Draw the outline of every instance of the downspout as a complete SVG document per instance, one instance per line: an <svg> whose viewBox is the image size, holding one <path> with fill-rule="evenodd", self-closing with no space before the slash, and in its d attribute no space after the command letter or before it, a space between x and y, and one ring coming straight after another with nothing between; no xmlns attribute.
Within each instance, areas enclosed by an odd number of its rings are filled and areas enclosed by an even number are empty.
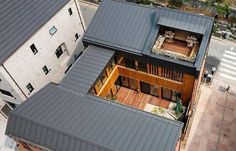
<svg viewBox="0 0 236 151"><path fill-rule="evenodd" d="M76 6L77 12L79 16L81 23L82 27L84 31L84 33L86 29L82 20L82 15L81 17L82 13L81 15L78 7L79 6L78 1L79 0L74 0Z"/></svg>
<svg viewBox="0 0 236 151"><path fill-rule="evenodd" d="M27 95L26 95L17 83L8 71L4 66L2 63L2 66L3 68L13 81L22 93L25 97L27 99L28 99Z"/></svg>

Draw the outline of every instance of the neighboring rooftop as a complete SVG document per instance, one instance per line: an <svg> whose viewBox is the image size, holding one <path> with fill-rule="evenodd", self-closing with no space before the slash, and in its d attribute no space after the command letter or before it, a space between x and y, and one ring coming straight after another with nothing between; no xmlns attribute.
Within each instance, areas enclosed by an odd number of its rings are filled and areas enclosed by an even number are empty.
<svg viewBox="0 0 236 151"><path fill-rule="evenodd" d="M177 121L173 121L125 106L120 105L116 103L107 101L94 96L84 95L80 95L69 90L54 84L48 84L48 85L16 108L10 114L6 131L6 134L12 137L20 138L53 150L62 151L66 150L70 151L81 150L79 151L96 150L100 150L139 151L146 150L153 151L159 150L162 151L174 151L182 130L183 124Z"/></svg>
<svg viewBox="0 0 236 151"><path fill-rule="evenodd" d="M28 39L44 24L62 8L70 0L9 0L1 0L0 5L0 61L0 65L6 60Z"/></svg>
<svg viewBox="0 0 236 151"><path fill-rule="evenodd" d="M114 51L106 49L93 46L89 46L78 60L73 66L73 67L68 73L65 78L61 81L60 85L76 92L86 94L96 80L102 72L104 68L114 54Z"/></svg>
<svg viewBox="0 0 236 151"><path fill-rule="evenodd" d="M197 69L198 70L200 69L203 59L210 37L214 19L209 17L198 15L188 13L176 10L165 8L158 7L157 8L130 3L113 0L108 0L102 2L97 11L84 36L83 41L92 44L96 44L117 50L124 51L141 55L148 55L159 59L166 60L176 63L189 66ZM197 54L194 63L190 63L185 61L174 59L169 59L168 57L154 54L150 53L155 42L161 26L171 27L182 30L203 35L201 45L199 46L199 50Z"/></svg>

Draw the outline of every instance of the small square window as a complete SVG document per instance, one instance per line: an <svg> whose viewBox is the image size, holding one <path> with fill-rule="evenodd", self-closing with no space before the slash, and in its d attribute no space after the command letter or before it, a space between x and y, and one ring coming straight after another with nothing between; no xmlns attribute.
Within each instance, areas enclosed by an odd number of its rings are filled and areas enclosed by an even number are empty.
<svg viewBox="0 0 236 151"><path fill-rule="evenodd" d="M38 51L35 45L33 43L30 47L32 51L34 54L35 55Z"/></svg>
<svg viewBox="0 0 236 151"><path fill-rule="evenodd" d="M57 29L54 25L49 31L50 34L53 35L57 32Z"/></svg>
<svg viewBox="0 0 236 151"><path fill-rule="evenodd" d="M68 10L70 17L73 13L71 8L70 7Z"/></svg>
<svg viewBox="0 0 236 151"><path fill-rule="evenodd" d="M35 89L33 87L30 82L26 87L27 87L28 91L31 92Z"/></svg>
<svg viewBox="0 0 236 151"><path fill-rule="evenodd" d="M80 35L79 36L77 32L75 35L75 38L76 40L79 39Z"/></svg>
<svg viewBox="0 0 236 151"><path fill-rule="evenodd" d="M56 50L56 52L55 53L57 58L61 58L60 57L63 53L63 51L60 45Z"/></svg>
<svg viewBox="0 0 236 151"><path fill-rule="evenodd" d="M49 71L46 65L42 68L46 76L49 72Z"/></svg>

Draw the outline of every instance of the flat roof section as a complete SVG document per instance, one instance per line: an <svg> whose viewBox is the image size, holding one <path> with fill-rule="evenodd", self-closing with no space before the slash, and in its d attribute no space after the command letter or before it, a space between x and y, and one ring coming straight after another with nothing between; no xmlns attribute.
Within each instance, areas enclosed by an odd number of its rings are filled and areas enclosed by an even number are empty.
<svg viewBox="0 0 236 151"><path fill-rule="evenodd" d="M60 86L71 90L75 92L86 94L99 76L107 64L113 56L114 55L114 51L98 47L93 46L89 46L85 51L79 58L73 66L69 71L63 80L61 81Z"/></svg>
<svg viewBox="0 0 236 151"><path fill-rule="evenodd" d="M87 95L85 96L80 95L58 86L54 84L48 84L47 86L31 97L25 102L20 105L10 113L6 130L6 134L12 137L24 139L32 143L37 144L46 148L59 151L73 151L77 150L82 151L94 150L111 151L141 151L145 150L152 151L174 151L182 130L183 123L177 121L173 121L125 106L112 102L105 101L97 97Z"/></svg>

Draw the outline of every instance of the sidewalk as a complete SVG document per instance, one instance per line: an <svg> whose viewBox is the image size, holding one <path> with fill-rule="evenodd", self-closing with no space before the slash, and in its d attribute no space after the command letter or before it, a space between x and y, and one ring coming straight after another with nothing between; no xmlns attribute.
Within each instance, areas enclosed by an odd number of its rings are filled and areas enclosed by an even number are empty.
<svg viewBox="0 0 236 151"><path fill-rule="evenodd" d="M192 127L185 149L185 151L235 151L236 147L236 96L231 94L236 94L236 87L232 87L230 94L224 92L225 87L225 83L222 82L216 79L215 78L211 86L207 85L202 85L202 91L198 105L195 114Z"/></svg>
<svg viewBox="0 0 236 151"><path fill-rule="evenodd" d="M5 131L7 123L7 119L5 119L0 113L0 151L12 151L16 150L14 149L16 145L16 143L7 136L5 135Z"/></svg>

